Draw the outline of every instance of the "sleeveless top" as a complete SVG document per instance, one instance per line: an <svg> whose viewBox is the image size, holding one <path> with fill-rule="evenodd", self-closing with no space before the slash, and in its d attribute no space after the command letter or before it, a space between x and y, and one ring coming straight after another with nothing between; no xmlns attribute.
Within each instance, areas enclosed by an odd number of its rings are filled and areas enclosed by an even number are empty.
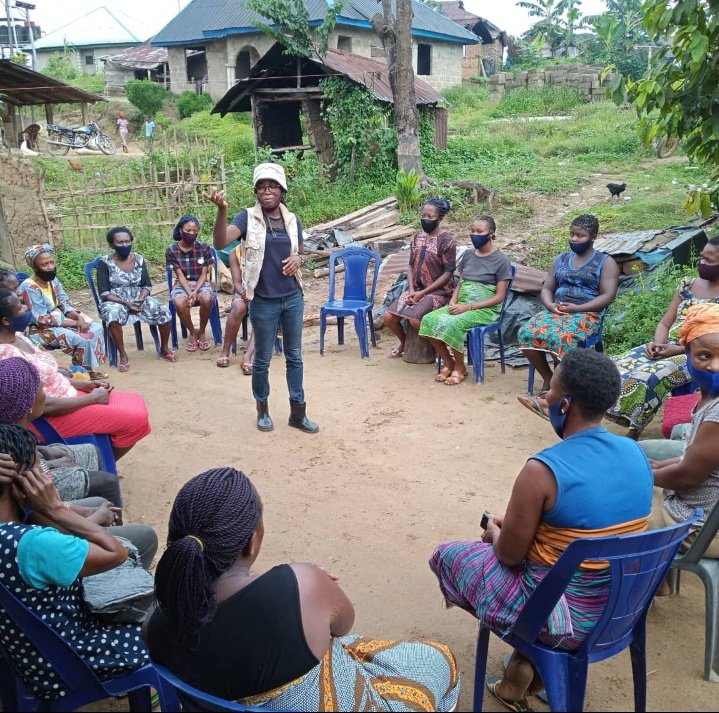
<svg viewBox="0 0 719 713"><path fill-rule="evenodd" d="M601 272L608 255L595 250L591 258L578 268L571 265L575 255L572 251L563 253L557 258L554 275L558 287L555 292L554 301L558 303L563 302L579 305L583 304L597 297L600 293L600 284Z"/></svg>
<svg viewBox="0 0 719 713"><path fill-rule="evenodd" d="M183 637L173 622L157 607L148 623L146 635L152 659L166 666L176 675L191 686L227 700L235 700L270 691L304 675L319 663L307 644L302 623L298 584L293 568L285 564L273 568L218 605L212 621L203 627L197 635Z"/></svg>
<svg viewBox="0 0 719 713"><path fill-rule="evenodd" d="M99 677L125 674L148 663L147 653L137 625L103 625L89 614L83 602L81 581L78 577L69 587L50 586L45 589L38 589L26 583L20 572L17 557L18 544L24 535L35 526L16 523L0 523L0 581L28 608L49 624ZM68 690L50 663L41 656L25 635L6 614L4 609L0 608L0 643L31 693L41 699L56 699L67 695Z"/></svg>
<svg viewBox="0 0 719 713"><path fill-rule="evenodd" d="M547 466L551 470L557 485L557 496L553 508L545 512L528 555L529 559L552 565L571 542L578 537L596 537L645 531L651 509L653 490L653 475L648 459L635 441L612 434L598 426L573 434L552 447L543 450L531 457ZM586 569L597 568L588 563Z"/></svg>

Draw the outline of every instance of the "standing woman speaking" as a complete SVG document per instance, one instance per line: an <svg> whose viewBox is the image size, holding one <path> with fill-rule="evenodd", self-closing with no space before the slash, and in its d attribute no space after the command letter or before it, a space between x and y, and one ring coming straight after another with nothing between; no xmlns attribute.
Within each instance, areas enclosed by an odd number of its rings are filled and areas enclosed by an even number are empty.
<svg viewBox="0 0 719 713"><path fill-rule="evenodd" d="M243 240L245 244L242 261L243 297L249 306L249 314L255 337L255 350L252 375L252 388L257 407L257 429L270 432L274 427L268 410L269 384L269 367L278 326L282 329L290 405L289 425L308 433L318 433L319 426L307 418L303 387L302 338L304 303L300 269L304 262L303 229L300 220L285 207L283 200L288 188L283 166L272 163L261 163L254 169L253 186L257 201L253 207L241 210L227 226L228 205L223 192L213 188L206 196L217 208L213 237L215 248L222 249L235 240Z"/></svg>

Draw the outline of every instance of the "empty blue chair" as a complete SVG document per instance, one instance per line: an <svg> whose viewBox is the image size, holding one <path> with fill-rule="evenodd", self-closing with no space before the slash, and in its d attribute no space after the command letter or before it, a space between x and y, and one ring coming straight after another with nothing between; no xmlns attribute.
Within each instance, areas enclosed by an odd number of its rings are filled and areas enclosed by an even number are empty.
<svg viewBox="0 0 719 713"><path fill-rule="evenodd" d="M203 708L214 711L235 711L239 712L252 711L260 712L269 710L269 708L245 706L239 703L229 701L206 693L187 684L176 676L168 668L153 662L153 666L160 677L175 690L183 704L183 709L189 711L198 709L192 703L196 701L206 704Z"/></svg>
<svg viewBox="0 0 719 713"><path fill-rule="evenodd" d="M27 273L23 272L16 272L16 277L19 283L21 283L25 280L31 276Z"/></svg>
<svg viewBox="0 0 719 713"><path fill-rule="evenodd" d="M213 281L214 297L209 322L213 336L215 346L222 346L222 332L219 307L217 296L219 288L219 281L218 254L215 248L210 246L215 261L212 270L214 277ZM169 307L172 318L171 323L171 336L173 349L177 350L179 342L178 340L176 310L171 296L169 302ZM168 266L166 272L169 294L171 294L173 285L174 278L173 269ZM181 333L183 338L187 338L187 329L181 322Z"/></svg>
<svg viewBox="0 0 719 713"><path fill-rule="evenodd" d="M33 420L32 425L40 435L44 443L51 444L55 443L68 445L79 444L91 444L95 446L99 452L100 456L100 462L102 470L116 475L118 473L110 436L102 433L94 434L87 434L64 439L44 417L39 417Z"/></svg>
<svg viewBox="0 0 719 713"><path fill-rule="evenodd" d="M630 647L633 674L635 711L646 711L646 618L656 590L664 579L689 528L703 513L696 509L692 517L677 525L632 535L577 539L573 541L530 596L510 633L503 640L530 660L538 670L544 682L551 711L582 711L584 706L588 665L608 658ZM609 561L611 582L608 597L603 612L582 646L576 651L564 651L538 642L538 636L555 606L581 563L586 560ZM490 629L480 624L477 646L474 697L474 712L482 709Z"/></svg>
<svg viewBox="0 0 719 713"><path fill-rule="evenodd" d="M99 296L96 285L96 272L101 258L97 258L91 262L85 264L84 271L87 283L92 295L99 316L100 314L100 303ZM108 354L110 366L113 367L117 366L117 348L110 334L108 325L103 321L103 329L106 355ZM144 351L144 346L140 320L134 323L134 330L137 350ZM158 358L162 356L159 335L157 326L153 325L148 325L154 341Z"/></svg>
<svg viewBox="0 0 719 713"><path fill-rule="evenodd" d="M367 321L369 323L372 345L376 347L376 337L372 312L381 258L379 254L366 248L351 247L330 254L329 263L329 293L328 300L320 309L320 355L324 354L324 339L328 316L337 316L338 344L344 344L344 317L354 317L355 328L359 341L361 356L369 359L369 349L367 339ZM339 261L344 264L344 288L342 300L335 300L335 282L336 266ZM367 274L371 260L374 260L374 270L369 294L367 287Z"/></svg>
<svg viewBox="0 0 719 713"><path fill-rule="evenodd" d="M7 615L26 636L46 661L52 664L55 671L70 690L69 694L53 701L35 699L25 686L21 678L15 674L4 651L0 657L0 695L3 711L68 711L112 697L128 695L131 711L151 711L151 687L158 691L162 711L179 711L180 707L174 689L163 681L151 664L121 676L100 679L65 642L62 637L35 613L26 607L4 584L0 583L0 605Z"/></svg>

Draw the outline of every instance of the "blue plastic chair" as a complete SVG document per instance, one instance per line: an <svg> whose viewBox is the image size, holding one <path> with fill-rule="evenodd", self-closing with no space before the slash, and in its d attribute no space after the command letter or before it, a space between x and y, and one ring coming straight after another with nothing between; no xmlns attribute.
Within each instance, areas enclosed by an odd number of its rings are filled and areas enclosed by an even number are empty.
<svg viewBox="0 0 719 713"><path fill-rule="evenodd" d="M694 393L698 390L698 386L695 381L691 381L681 386L677 387L671 391L671 396L678 396L689 395Z"/></svg>
<svg viewBox="0 0 719 713"><path fill-rule="evenodd" d="M100 303L99 296L96 285L96 272L100 262L100 257L84 265L84 271L87 283L93 298L99 316L100 314ZM103 321L103 330L106 354L108 354L110 367L116 367L118 354L116 345L111 336L108 325ZM134 323L134 330L136 342L136 346L139 351L144 351L144 345L140 320ZM148 325L154 341L158 358L161 357L161 349L158 328L154 325Z"/></svg>
<svg viewBox="0 0 719 713"><path fill-rule="evenodd" d="M589 348L593 348L598 352L603 353L604 349L603 342L603 332L604 322L606 314L606 309L602 314L599 330L597 333L578 343L577 348L587 349ZM530 396L533 392L534 388L535 370L534 366L530 363L528 377L527 392Z"/></svg>
<svg viewBox="0 0 719 713"><path fill-rule="evenodd" d="M44 417L38 417L32 421L32 425L40 435L44 443L49 444L57 443L66 445L81 444L91 444L95 446L99 452L102 470L117 475L118 473L110 436L106 434L87 434L64 439Z"/></svg>
<svg viewBox="0 0 719 713"><path fill-rule="evenodd" d="M172 686L183 704L183 710L190 711L199 709L193 704L195 700L208 705L202 707L207 710L220 711L234 711L241 712L250 711L263 712L271 709L258 706L245 706L239 703L225 700L199 690L189 685L177 677L167 668L153 661L153 665L158 675L168 684Z"/></svg>
<svg viewBox="0 0 719 713"><path fill-rule="evenodd" d="M151 687L157 691L163 711L179 711L180 707L174 688L167 685L150 664L122 676L100 679L67 644L60 635L20 601L4 584L0 583L0 605L12 621L23 632L45 660L49 662L69 689L68 695L52 701L36 699L13 670L8 654L3 651L0 657L0 694L4 711L71 711L83 706L112 697L128 695L131 711L151 711Z"/></svg>
<svg viewBox="0 0 719 713"><path fill-rule="evenodd" d="M320 355L324 354L324 339L328 316L337 316L338 344L344 345L344 317L354 317L356 333L359 341L361 356L369 359L369 349L367 339L367 320L369 323L372 345L376 347L376 337L372 313L381 258L379 254L366 248L351 247L330 254L329 263L329 293L328 300L320 309ZM343 296L341 300L335 300L335 282L336 266L339 261L345 266ZM367 287L367 274L371 260L374 260L374 269L371 287L368 296Z"/></svg>
<svg viewBox="0 0 719 713"><path fill-rule="evenodd" d="M222 346L222 332L219 306L217 296L219 288L219 282L218 255L217 251L214 247L210 246L213 256L215 262L212 271L214 276L213 283L214 295L209 322L213 336L215 346ZM177 350L179 346L177 327L176 309L171 296L169 302L169 307L172 318L171 323L171 336L173 349ZM169 294L171 295L174 279L174 272L172 268L167 265L166 272ZM184 324L180 323L181 328L181 332L183 339L187 338L188 333Z"/></svg>
<svg viewBox="0 0 719 713"><path fill-rule="evenodd" d="M695 510L692 517L676 525L639 534L598 538L583 538L573 541L530 596L510 632L503 640L531 661L543 679L551 711L582 711L584 706L588 665L611 657L630 647L633 674L635 711L646 711L646 618L656 590L664 579L691 524L701 517L702 510ZM611 581L608 598L601 616L581 647L575 651L565 651L540 643L538 637L549 616L581 564L584 560L609 561ZM474 697L474 712L482 709L490 628L480 624L477 644Z"/></svg>
<svg viewBox="0 0 719 713"><path fill-rule="evenodd" d="M705 588L705 646L704 679L713 682L719 682L719 559L705 557L705 552L719 531L719 502L717 502L706 519L696 538L686 552L677 554L669 571L668 582L672 594L678 594L680 589L680 576L682 570L692 572L700 578Z"/></svg>

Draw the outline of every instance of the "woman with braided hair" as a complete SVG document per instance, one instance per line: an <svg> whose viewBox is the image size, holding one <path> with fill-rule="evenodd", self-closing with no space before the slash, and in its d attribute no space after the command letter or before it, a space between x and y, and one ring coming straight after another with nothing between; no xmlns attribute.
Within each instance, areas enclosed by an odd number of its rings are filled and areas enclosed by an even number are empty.
<svg viewBox="0 0 719 713"><path fill-rule="evenodd" d="M603 314L616 298L619 282L619 268L611 256L593 249L599 230L599 221L594 215L582 214L571 223L569 245L570 251L560 254L554 261L543 284L540 296L544 309L536 314L519 330L518 340L524 354L544 380L539 396L518 396L521 404L541 417L548 419L546 401L543 397L550 385L552 371L546 357L547 353L557 361L582 341L598 333L601 328Z"/></svg>
<svg viewBox="0 0 719 713"><path fill-rule="evenodd" d="M456 662L448 647L431 642L399 642L348 635L354 621L353 606L334 578L316 565L301 563L279 565L260 575L251 573L263 542L262 502L247 476L230 467L206 471L190 480L179 490L170 515L167 548L158 565L155 580L158 608L147 618L143 632L153 659L199 690L250 706L261 705L270 710L317 711L321 709L394 711L407 710L451 711L458 701L459 685ZM191 700L185 706L190 710L202 710Z"/></svg>
<svg viewBox="0 0 719 713"><path fill-rule="evenodd" d="M407 275L408 289L387 308L383 322L399 338L399 344L389 354L389 358L400 358L404 352L406 335L401 320L406 319L415 330L419 331L421 319L428 313L446 305L451 297L453 288L451 281L455 268L457 247L451 233L441 228L441 222L451 208L449 201L439 198L430 198L422 205L421 222L422 230L416 233L410 245L410 257Z"/></svg>

